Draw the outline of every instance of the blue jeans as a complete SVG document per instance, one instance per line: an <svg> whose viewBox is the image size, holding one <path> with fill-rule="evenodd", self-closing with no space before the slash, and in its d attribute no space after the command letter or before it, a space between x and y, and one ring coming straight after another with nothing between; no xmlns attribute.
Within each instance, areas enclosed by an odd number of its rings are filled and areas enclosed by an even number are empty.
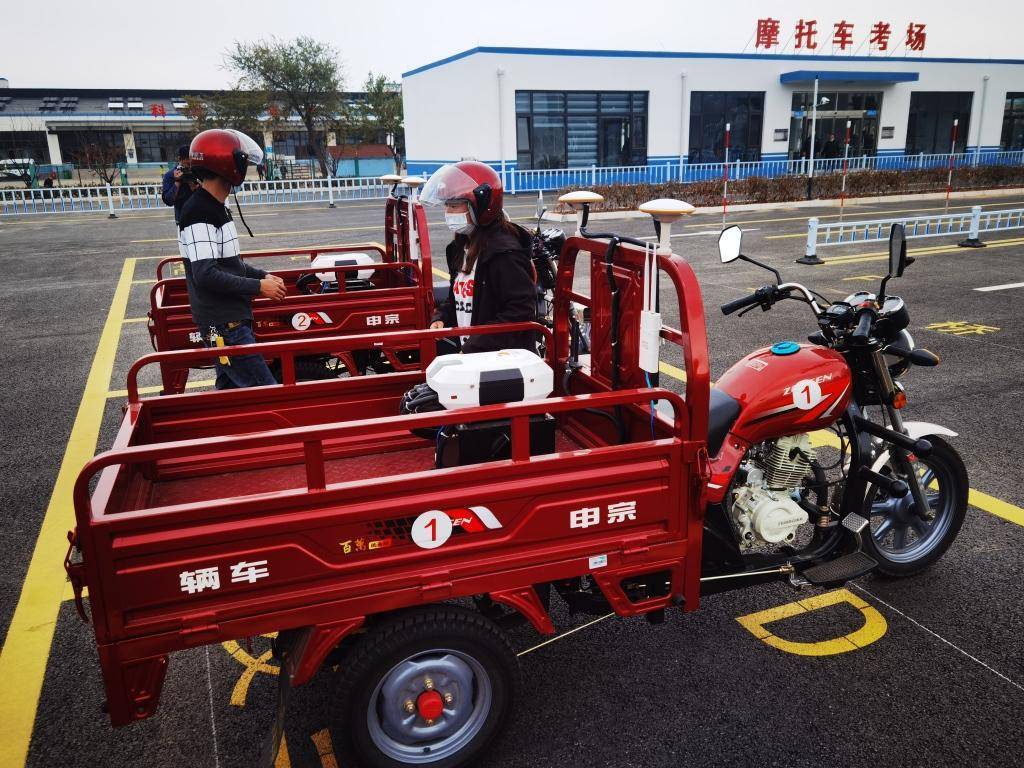
<svg viewBox="0 0 1024 768"><path fill-rule="evenodd" d="M219 358L215 361L216 377L215 387L219 390L224 389L271 385L277 384L263 356L258 354L227 357L228 364L222 363ZM216 333L223 337L225 346L256 344L250 320L214 326ZM207 340L207 346L215 346Z"/></svg>

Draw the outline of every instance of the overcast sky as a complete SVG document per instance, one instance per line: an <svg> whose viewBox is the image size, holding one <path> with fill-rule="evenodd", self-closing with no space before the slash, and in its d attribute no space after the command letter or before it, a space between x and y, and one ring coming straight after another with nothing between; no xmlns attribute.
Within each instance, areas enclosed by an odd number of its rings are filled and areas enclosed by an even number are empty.
<svg viewBox="0 0 1024 768"><path fill-rule="evenodd" d="M398 79L402 72L478 45L689 51L752 51L757 18L779 18L784 44L800 18L818 20L820 53L831 53L832 25L842 20L853 22L857 47L876 20L892 24L894 40L903 38L908 22L926 23L926 57L1023 58L1024 1L1018 0L974 0L968 3L938 3L933 0L828 2L820 0L739 0L699 2L692 0L510 0L454 2L391 0L275 0L195 0L70 2L63 0L42 4L25 0L0 0L3 29L0 46L0 73L15 87L169 88L186 90L229 86L233 76L222 67L222 54L237 40L308 35L332 44L338 50L349 89L358 89L370 70Z"/></svg>

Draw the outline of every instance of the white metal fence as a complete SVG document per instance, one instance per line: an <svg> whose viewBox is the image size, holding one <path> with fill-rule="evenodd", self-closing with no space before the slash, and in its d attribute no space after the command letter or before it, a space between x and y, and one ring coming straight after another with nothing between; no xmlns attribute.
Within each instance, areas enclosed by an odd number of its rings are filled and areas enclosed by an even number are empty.
<svg viewBox="0 0 1024 768"><path fill-rule="evenodd" d="M727 167L722 163L676 163L607 167L596 166L558 169L510 169L506 171L505 186L510 193L619 184L681 182L686 183L724 179ZM104 187L0 188L0 216L81 212L98 212L116 216L119 212L163 207L159 183ZM297 179L245 182L238 194L241 203L253 205L284 205L306 203L333 203L337 201L359 199L383 199L390 188L377 177L343 178ZM868 170L908 170L949 167L951 155L922 155L908 156L869 156L850 158L846 167L852 173ZM728 163L728 177L732 180L756 177L807 175L810 169L808 160L739 160ZM1024 165L1024 149L1004 152L963 153L952 156L954 167ZM838 174L843 168L842 158L819 158L814 161L814 175Z"/></svg>
<svg viewBox="0 0 1024 768"><path fill-rule="evenodd" d="M806 249L802 263L821 263L817 256L817 249L822 247L858 243L878 243L888 241L892 224L903 223L907 239L960 235L968 235L961 245L970 246L980 246L980 234L1024 228L1024 208L983 211L981 206L974 206L970 211L935 215L842 222L821 223L817 217L809 218Z"/></svg>
<svg viewBox="0 0 1024 768"><path fill-rule="evenodd" d="M84 212L106 213L111 216L134 210L167 208L161 200L161 184L139 184L124 186L68 187L36 188L32 189L18 188L0 189L0 215L8 216ZM375 177L274 181L246 181L237 193L240 203L250 205L284 205L306 203L323 203L332 204L336 201L364 199L384 199L387 195L391 186Z"/></svg>
<svg viewBox="0 0 1024 768"><path fill-rule="evenodd" d="M607 167L596 166L553 169L512 169L506 171L506 188L513 192L520 192L616 184L682 182L689 183L723 179L727 171L723 162L694 163L673 161L654 165ZM846 162L848 171L852 173L868 170L915 170L949 167L951 154L889 155L850 157ZM805 159L787 160L737 160L728 163L728 176L730 180L760 177L800 176L810 174L810 161ZM982 165L1024 165L1024 150L1009 151L971 152L952 155L954 168ZM842 173L844 160L840 158L815 158L813 176Z"/></svg>

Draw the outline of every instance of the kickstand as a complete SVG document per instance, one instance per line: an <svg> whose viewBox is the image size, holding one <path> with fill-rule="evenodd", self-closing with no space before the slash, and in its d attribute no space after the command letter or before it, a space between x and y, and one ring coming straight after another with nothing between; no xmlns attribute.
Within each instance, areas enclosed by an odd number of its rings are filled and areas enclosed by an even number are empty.
<svg viewBox="0 0 1024 768"><path fill-rule="evenodd" d="M291 676L287 659L291 647L286 643L282 643L275 648L275 654L280 664L280 671L278 677L278 693L275 717L271 728L264 741L257 764L258 768L274 768L283 738L286 712L292 689Z"/></svg>

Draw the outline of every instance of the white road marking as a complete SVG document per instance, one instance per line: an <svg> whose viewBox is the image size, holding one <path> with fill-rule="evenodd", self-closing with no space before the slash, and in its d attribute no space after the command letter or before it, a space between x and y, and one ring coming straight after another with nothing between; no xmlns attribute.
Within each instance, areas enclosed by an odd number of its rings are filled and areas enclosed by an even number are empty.
<svg viewBox="0 0 1024 768"><path fill-rule="evenodd" d="M206 660L208 691L210 710L211 727L213 740L213 749L214 764L215 768L219 768L219 748L215 721L214 704L214 697L212 683L212 675L209 654L209 646L204 646Z"/></svg>
<svg viewBox="0 0 1024 768"><path fill-rule="evenodd" d="M934 637L1015 687L1024 692L1024 686L1016 682L979 659L941 636L935 632L859 585L855 584L848 585L858 591L863 593Z"/></svg>
<svg viewBox="0 0 1024 768"><path fill-rule="evenodd" d="M985 287L975 288L974 291L987 292L1005 290L1024 287L1024 282L1019 282L1017 283L1011 283Z"/></svg>

